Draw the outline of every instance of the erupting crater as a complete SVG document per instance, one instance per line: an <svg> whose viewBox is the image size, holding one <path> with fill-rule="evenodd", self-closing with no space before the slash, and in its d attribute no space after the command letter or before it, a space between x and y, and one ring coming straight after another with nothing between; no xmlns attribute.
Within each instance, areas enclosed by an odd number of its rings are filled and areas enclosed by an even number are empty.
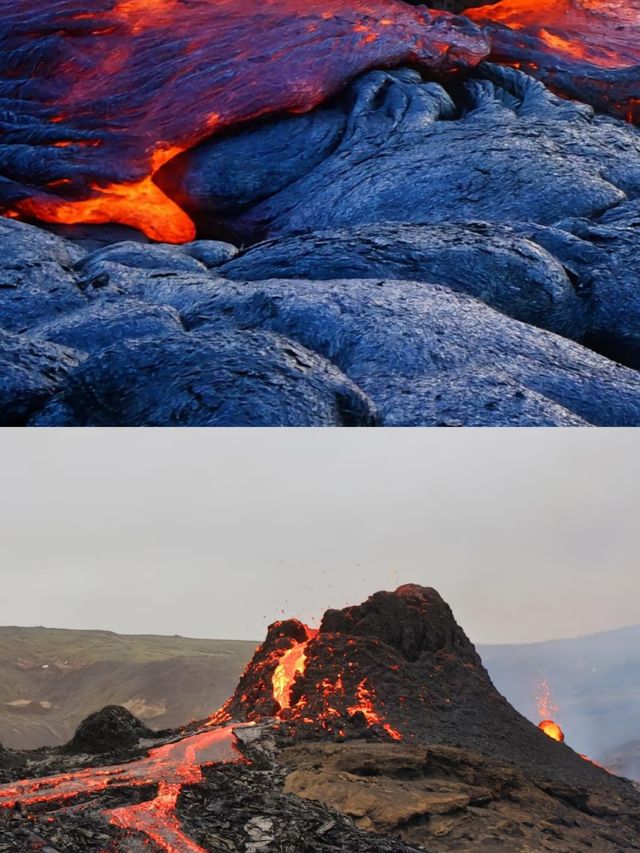
<svg viewBox="0 0 640 853"><path fill-rule="evenodd" d="M273 623L243 674L231 699L208 720L175 734L175 738L130 761L98 767L84 767L50 776L23 779L0 787L0 821L11 808L44 810L58 816L66 810L81 810L89 801L109 827L137 836L164 853L205 853L205 848L190 837L180 819L180 798L183 788L204 782L205 769L217 764L249 764L240 744L268 730L275 748L312 741L330 741L335 746L347 739L375 741L403 749L422 744L454 745L522 769L542 784L550 778L602 785L603 772L551 738L516 712L494 687L474 648L435 589L406 584L392 592L378 592L359 605L326 612L317 631L294 619ZM104 730L108 708L83 723L83 745L91 733ZM134 791L121 806L108 798ZM120 853L129 848L119 847L118 835L109 850ZM261 721L265 727L242 733L243 729Z"/></svg>

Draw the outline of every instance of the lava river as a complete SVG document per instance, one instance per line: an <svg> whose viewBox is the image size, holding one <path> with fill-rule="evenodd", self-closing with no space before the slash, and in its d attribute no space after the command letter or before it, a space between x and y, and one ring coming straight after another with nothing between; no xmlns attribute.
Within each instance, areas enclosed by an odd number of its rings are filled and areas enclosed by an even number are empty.
<svg viewBox="0 0 640 853"><path fill-rule="evenodd" d="M139 832L166 853L206 853L183 833L176 811L177 798L183 785L199 783L203 779L202 768L217 763L225 763L243 760L235 744L233 730L243 725L227 725L201 732L150 750L146 758L118 765L86 769L47 777L28 779L0 788L0 808L28 807L40 804L49 804L57 808L76 798L95 795L107 789L153 786L157 786L156 795L147 801L133 805L107 810L103 813L109 822L129 832Z"/></svg>
<svg viewBox="0 0 640 853"><path fill-rule="evenodd" d="M104 810L104 815L111 824L130 833L138 833L167 853L206 853L182 831L176 807L182 786L202 782L204 766L245 760L237 748L234 731L254 723L231 723L228 703L211 717L205 730L150 750L145 758L112 766L90 768L52 776L24 780L0 788L0 808L10 809L18 805L22 808L46 805L56 810L71 805L77 798L95 796L107 790L156 786L155 795L141 803ZM307 645L318 632L295 621L299 635L270 651L259 664L258 669L268 684L273 706L273 717L292 720L296 715L303 715L307 703L299 698L292 709L292 690L299 675L304 674ZM374 706L375 697L365 678L360 681L349 696L339 677L335 682L317 685L326 704L326 719L339 715L331 704L332 696L340 695L350 714L360 716L364 725L380 727L392 739L399 740L401 735L385 722ZM255 660L249 667L255 676ZM245 697L244 705L251 703L249 697Z"/></svg>

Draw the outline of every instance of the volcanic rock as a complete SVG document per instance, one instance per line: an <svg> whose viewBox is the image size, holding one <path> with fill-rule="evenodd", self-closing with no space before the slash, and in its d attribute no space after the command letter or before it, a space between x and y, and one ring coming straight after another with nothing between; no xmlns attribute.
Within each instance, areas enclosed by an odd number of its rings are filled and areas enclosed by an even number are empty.
<svg viewBox="0 0 640 853"><path fill-rule="evenodd" d="M331 360L374 401L385 425L527 425L630 424L640 422L640 386L637 373L620 367L567 340L512 320L467 297L429 283L371 279L315 282L279 279L244 283L220 282L211 284L211 294L183 313L189 329L214 331L223 319L244 328L258 328L278 332Z"/></svg>
<svg viewBox="0 0 640 853"><path fill-rule="evenodd" d="M595 116L590 106L559 99L537 81L514 69L484 63L472 79L446 91L439 83L425 82L415 70L373 71L358 79L341 101L347 119L339 142L319 164L300 163L294 180L262 200L265 189L261 176L267 164L286 162L293 118L280 127L280 146L276 145L278 124L270 123L261 130L267 136L265 158L258 167L249 159L241 177L245 212L212 217L214 224L222 220L227 233L244 243L305 230L320 230L387 221L425 223L470 221L505 222L523 221L549 225L569 216L592 217L640 192L640 136L635 128L607 117ZM164 168L162 180L165 191L182 200L201 174L218 169L220 161L236 157L239 163L249 143L244 134L252 133L252 144L261 150L259 127L208 144L207 151L213 162L210 171L206 166L206 151L184 154L175 177L173 161ZM324 113L328 131L335 131L336 121L330 111ZM254 198L250 200L245 187L253 185L252 168L256 170ZM190 175L189 158L195 157L194 175ZM213 211L218 191L210 203Z"/></svg>
<svg viewBox="0 0 640 853"><path fill-rule="evenodd" d="M12 322L23 330L20 337L1 339L30 357L26 373L7 349L4 421L22 424L48 401L47 411L33 423L279 423L376 423L371 402L353 418L343 412L341 382L347 399L369 397L385 425L628 425L640 423L639 376L580 346L535 328L531 323L559 328L607 354L636 365L640 332L639 274L634 247L638 211L631 201L596 220L568 219L554 227L523 223L508 225L459 224L372 225L272 240L238 254L228 245L205 240L179 248L119 243L85 255L67 241L22 223L6 219L0 239L11 251L29 236L32 257L54 266L31 280L24 316L16 301L11 308ZM528 317L530 323L519 323L454 290L466 290L508 312ZM310 393L317 403L289 406L284 389L295 387ZM285 349L297 352L301 346L309 351L310 369L293 369ZM50 292L59 284L75 296L52 307ZM246 392L241 399L231 391L238 370ZM74 352L51 349L50 344L65 344ZM190 380L192 362L198 385ZM88 353L93 357L73 370ZM281 370L290 378L281 386Z"/></svg>
<svg viewBox="0 0 640 853"><path fill-rule="evenodd" d="M584 334L586 322L586 306L577 293L565 269L552 255L530 241L517 236L511 228L479 223L422 225L381 223L312 233L262 242L218 269L219 274L235 280L261 280L273 278L296 278L318 280L354 278L369 279L385 278L436 283L473 296L511 317L577 339Z"/></svg>
<svg viewBox="0 0 640 853"><path fill-rule="evenodd" d="M586 789L567 786L555 792L536 785L522 773L499 764L471 751L447 746L371 743L353 741L340 744L302 744L285 748L281 754L281 762L292 769L284 783L284 791L320 802L349 816L362 828L384 835L391 835L436 853L454 850L493 851L558 851L578 853L586 848L612 852L636 847L640 840L637 827L630 834L624 807L613 807L605 823L593 812L598 798L589 796Z"/></svg>
<svg viewBox="0 0 640 853"><path fill-rule="evenodd" d="M0 330L0 426L18 426L25 425L30 417L49 399L62 389L68 374L79 362L81 354L71 349L46 341L39 341L20 335L14 335Z"/></svg>
<svg viewBox="0 0 640 853"><path fill-rule="evenodd" d="M373 407L364 394L329 362L288 340L270 333L220 329L214 334L174 334L117 342L88 358L70 377L62 392L39 413L32 423L42 426L107 426L130 425L163 426L176 425L199 426L266 426L333 425L362 426L373 425L376 420Z"/></svg>
<svg viewBox="0 0 640 853"><path fill-rule="evenodd" d="M75 263L85 254L70 242L64 241L36 227L23 223L0 218L0 243L2 247L0 266L0 327L7 331L21 332L38 322L62 315L87 303L78 286L72 271Z"/></svg>
<svg viewBox="0 0 640 853"><path fill-rule="evenodd" d="M177 272L185 272L204 273L206 266L199 261L183 251L166 246L142 244L134 242L119 242L98 250L90 254L78 265L79 269L87 268L90 274L92 266L97 262L104 261L120 264L134 269L157 270Z"/></svg>
<svg viewBox="0 0 640 853"><path fill-rule="evenodd" d="M179 315L176 310L166 305L162 306L154 305L135 300L122 299L115 302L97 302L70 313L61 318L33 327L30 336L64 345L84 353L96 353L109 346L123 340L154 338L170 335L183 330Z"/></svg>
<svg viewBox="0 0 640 853"><path fill-rule="evenodd" d="M141 738L153 738L155 733L122 706L111 705L91 714L80 723L73 737L63 749L71 753L87 753L91 754L114 753L135 748Z"/></svg>

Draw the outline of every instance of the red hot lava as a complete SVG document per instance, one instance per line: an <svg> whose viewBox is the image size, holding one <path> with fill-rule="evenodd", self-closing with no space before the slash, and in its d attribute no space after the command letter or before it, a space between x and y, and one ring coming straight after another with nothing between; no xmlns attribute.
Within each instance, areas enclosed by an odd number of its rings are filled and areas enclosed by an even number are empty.
<svg viewBox="0 0 640 853"><path fill-rule="evenodd" d="M0 83L3 100L0 147L0 206L6 213L62 223L121 223L134 226L158 241L185 242L196 236L188 215L153 182L153 174L170 158L224 129L273 112L307 112L368 68L414 64L440 74L475 64L489 52L486 40L470 20L392 0L240 0L83 0L14 0L0 4Z"/></svg>
<svg viewBox="0 0 640 853"><path fill-rule="evenodd" d="M117 788L157 785L157 794L150 801L105 811L105 816L113 824L129 831L134 830L142 833L152 840L166 853L206 853L203 849L193 842L182 832L176 810L177 799L183 785L197 783L203 779L202 768L215 763L224 763L243 760L235 745L233 729L241 726L228 725L220 728L211 729L153 749L143 759L119 765L86 769L59 775L25 780L0 788L0 808L10 808L17 804L29 806L41 803L56 803Z"/></svg>
<svg viewBox="0 0 640 853"><path fill-rule="evenodd" d="M630 121L640 122L640 91L637 84L640 74L640 2L636 0L501 0L497 3L467 10L465 14L481 25L486 25L491 44L491 60L516 66L542 81L559 94L577 99Z"/></svg>
<svg viewBox="0 0 640 853"><path fill-rule="evenodd" d="M305 678L309 654L324 657L326 638L322 637L317 644L319 632L296 620L287 620L270 626L266 641L257 651L242 677L235 695L209 721L216 724L229 719L231 715L257 720L272 716L295 723L307 724L328 731L344 734L343 723L356 719L359 725L375 729L396 741L403 737L385 718L382 707L367 677L360 677L355 662L346 662L343 670L336 671L333 677L326 675L313 682L313 695L309 694L309 684Z"/></svg>
<svg viewBox="0 0 640 853"><path fill-rule="evenodd" d="M272 675L273 696L282 711L291 707L291 692L295 679L299 673L303 673L305 669L307 644L318 632L304 625L307 639L302 642L296 642L281 655Z"/></svg>
<svg viewBox="0 0 640 853"><path fill-rule="evenodd" d="M546 735L559 742L564 742L564 734L559 725L552 720L544 719L537 725Z"/></svg>

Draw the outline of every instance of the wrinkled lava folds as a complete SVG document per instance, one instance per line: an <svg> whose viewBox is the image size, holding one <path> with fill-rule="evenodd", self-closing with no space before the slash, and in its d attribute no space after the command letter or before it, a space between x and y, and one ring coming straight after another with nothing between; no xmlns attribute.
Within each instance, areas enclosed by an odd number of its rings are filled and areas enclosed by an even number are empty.
<svg viewBox="0 0 640 853"><path fill-rule="evenodd" d="M440 75L474 64L487 54L487 40L470 20L392 0L253 0L248 4L235 0L14 0L0 5L0 206L7 214L61 223L100 223L112 221L137 227L153 239L182 243L195 237L194 225L186 213L152 181L153 174L168 160L221 130L260 116L284 111L305 112L338 91L350 79L370 68L413 64Z"/></svg>

